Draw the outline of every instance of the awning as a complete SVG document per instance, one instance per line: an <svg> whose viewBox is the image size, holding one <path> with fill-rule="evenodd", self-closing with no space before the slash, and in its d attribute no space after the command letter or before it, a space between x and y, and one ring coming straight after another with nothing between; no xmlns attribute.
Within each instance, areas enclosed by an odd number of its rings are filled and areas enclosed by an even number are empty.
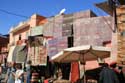
<svg viewBox="0 0 125 83"><path fill-rule="evenodd" d="M31 47L34 46L44 45L45 43L45 38L41 35L37 35L39 36L29 36L28 38L28 42Z"/></svg>
<svg viewBox="0 0 125 83"><path fill-rule="evenodd" d="M119 5L125 5L125 1L123 0L119 0L117 1L121 4Z"/></svg>
<svg viewBox="0 0 125 83"><path fill-rule="evenodd" d="M115 2L112 1L114 0L107 0L109 1L105 1L100 3L95 4L95 6L96 6L104 11L110 15L113 15L113 9L115 9L115 7L114 3L116 3L116 7L120 5L125 5L125 1L123 0L115 0Z"/></svg>
<svg viewBox="0 0 125 83"><path fill-rule="evenodd" d="M27 50L26 45L21 45L23 46L16 46L13 52L13 56L12 61L13 61L17 63L24 63L26 60L27 54Z"/></svg>
<svg viewBox="0 0 125 83"><path fill-rule="evenodd" d="M11 46L9 50L8 57L7 58L7 62L12 62L13 52L16 46Z"/></svg>
<svg viewBox="0 0 125 83"><path fill-rule="evenodd" d="M31 28L31 34L29 35L34 36L43 34L43 26L38 26Z"/></svg>
<svg viewBox="0 0 125 83"><path fill-rule="evenodd" d="M101 59L110 57L111 48L108 47L98 46L85 45L81 46L73 47L65 49L57 54L50 59L55 62L60 62L64 63L68 62L79 61L83 62L84 61L88 61L97 60L98 58L102 58Z"/></svg>
<svg viewBox="0 0 125 83"><path fill-rule="evenodd" d="M103 2L95 4L95 6L101 9L110 15L113 15L113 11L108 2L106 1L104 2Z"/></svg>

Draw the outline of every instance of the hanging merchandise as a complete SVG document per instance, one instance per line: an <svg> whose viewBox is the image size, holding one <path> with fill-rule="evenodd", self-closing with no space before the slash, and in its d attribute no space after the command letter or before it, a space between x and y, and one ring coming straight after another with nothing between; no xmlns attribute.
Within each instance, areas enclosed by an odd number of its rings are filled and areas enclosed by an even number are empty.
<svg viewBox="0 0 125 83"><path fill-rule="evenodd" d="M31 60L32 61L32 65L35 65L33 66L38 65L46 65L47 61L47 52L46 47L45 38L41 36L30 36L32 37L28 37L30 38L28 39L30 47L29 46L28 53L28 58L27 56L28 60Z"/></svg>
<svg viewBox="0 0 125 83"><path fill-rule="evenodd" d="M12 54L12 61L18 63L22 63L26 62L27 53L27 49L26 45L19 45L15 46L15 47Z"/></svg>
<svg viewBox="0 0 125 83"><path fill-rule="evenodd" d="M73 81L73 83L77 81L79 78L80 80L80 75L79 66L79 62L72 62L71 65L71 71L70 78L72 83Z"/></svg>

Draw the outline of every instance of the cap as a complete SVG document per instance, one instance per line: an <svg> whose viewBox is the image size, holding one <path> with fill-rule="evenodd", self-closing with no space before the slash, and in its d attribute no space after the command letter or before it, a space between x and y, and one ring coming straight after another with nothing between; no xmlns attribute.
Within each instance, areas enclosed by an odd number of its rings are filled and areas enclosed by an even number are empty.
<svg viewBox="0 0 125 83"><path fill-rule="evenodd" d="M110 63L110 67L111 67L115 68L117 64L116 62L112 62Z"/></svg>

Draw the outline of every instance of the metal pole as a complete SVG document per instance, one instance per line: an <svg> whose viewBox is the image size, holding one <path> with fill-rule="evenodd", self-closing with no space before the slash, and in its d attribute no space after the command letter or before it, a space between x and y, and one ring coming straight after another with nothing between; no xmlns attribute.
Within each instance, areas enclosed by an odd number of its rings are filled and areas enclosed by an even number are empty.
<svg viewBox="0 0 125 83"><path fill-rule="evenodd" d="M112 7L113 5L112 9L113 7L113 11L114 23L114 33L116 33L118 29L117 26L117 20L116 7L116 1L112 0L113 4Z"/></svg>

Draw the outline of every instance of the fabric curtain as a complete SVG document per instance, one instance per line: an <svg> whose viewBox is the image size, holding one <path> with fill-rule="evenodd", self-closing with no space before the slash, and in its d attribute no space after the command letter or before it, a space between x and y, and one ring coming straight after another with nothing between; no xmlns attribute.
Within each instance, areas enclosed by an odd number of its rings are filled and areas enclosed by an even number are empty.
<svg viewBox="0 0 125 83"><path fill-rule="evenodd" d="M71 65L71 75L70 78L72 83L73 81L73 83L77 81L79 78L80 80L80 74L79 67L79 63L77 62L72 62Z"/></svg>

